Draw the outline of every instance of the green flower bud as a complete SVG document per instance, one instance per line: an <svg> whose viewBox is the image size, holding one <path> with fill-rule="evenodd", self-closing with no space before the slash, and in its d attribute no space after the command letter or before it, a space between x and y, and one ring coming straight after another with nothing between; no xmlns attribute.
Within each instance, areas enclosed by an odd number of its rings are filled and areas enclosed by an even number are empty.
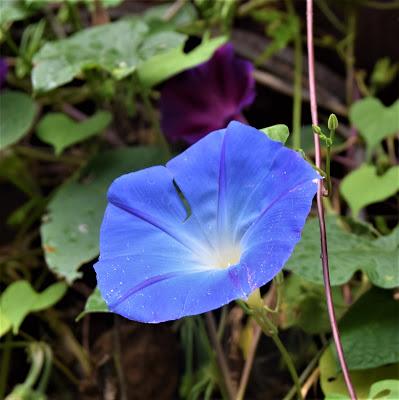
<svg viewBox="0 0 399 400"><path fill-rule="evenodd" d="M322 131L320 127L317 125L312 125L312 129L314 133L318 135L322 135Z"/></svg>
<svg viewBox="0 0 399 400"><path fill-rule="evenodd" d="M335 114L331 114L329 117L328 122L328 129L331 130L336 130L338 127L338 120Z"/></svg>

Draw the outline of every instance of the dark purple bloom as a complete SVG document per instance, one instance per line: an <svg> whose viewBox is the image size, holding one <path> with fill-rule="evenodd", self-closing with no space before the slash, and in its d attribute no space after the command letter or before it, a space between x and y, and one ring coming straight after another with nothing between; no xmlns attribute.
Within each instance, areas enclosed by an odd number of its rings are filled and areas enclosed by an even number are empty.
<svg viewBox="0 0 399 400"><path fill-rule="evenodd" d="M253 102L255 95L255 82L252 74L253 66L251 62L235 57L232 44L226 44L218 49L209 61L176 76L167 81L162 88L160 105L161 113L161 124L163 132L171 142L184 141L191 144L202 138L211 131L225 127L232 120L245 121L241 110Z"/></svg>
<svg viewBox="0 0 399 400"><path fill-rule="evenodd" d="M0 58L0 88L2 88L6 80L6 76L8 71L8 66L4 58Z"/></svg>

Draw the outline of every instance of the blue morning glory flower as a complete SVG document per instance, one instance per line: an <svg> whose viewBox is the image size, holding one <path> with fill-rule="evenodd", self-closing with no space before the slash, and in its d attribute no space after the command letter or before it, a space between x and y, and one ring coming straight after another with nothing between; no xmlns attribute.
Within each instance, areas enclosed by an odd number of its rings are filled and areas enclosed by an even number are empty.
<svg viewBox="0 0 399 400"><path fill-rule="evenodd" d="M223 128L232 120L246 121L242 113L243 109L253 103L255 96L255 80L253 76L254 65L249 61L240 58L235 55L233 46L230 42L219 48L208 61L175 76L165 82L161 90L160 106L162 131L171 142L183 141L189 144L193 144L210 132Z"/></svg>
<svg viewBox="0 0 399 400"><path fill-rule="evenodd" d="M101 229L100 242L100 257L95 266L99 288L110 310L133 320L155 323L201 313L217 308L236 299L245 299L252 291L268 282L281 270L299 239L315 193L320 176L299 154L270 139L262 132L238 122L231 122L228 127L211 133L163 166L156 166L122 176L114 181L108 192L108 204Z"/></svg>

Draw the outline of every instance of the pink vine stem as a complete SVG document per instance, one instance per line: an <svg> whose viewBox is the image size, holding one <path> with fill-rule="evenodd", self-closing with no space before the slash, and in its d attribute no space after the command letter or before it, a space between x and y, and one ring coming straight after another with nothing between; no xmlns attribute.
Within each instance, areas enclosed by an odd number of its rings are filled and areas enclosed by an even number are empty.
<svg viewBox="0 0 399 400"><path fill-rule="evenodd" d="M319 221L321 244L321 257L325 290L327 305L332 332L336 347L338 357L349 394L352 400L356 400L357 398L346 363L335 314L331 289L329 271L328 254L326 228L325 221L323 203L323 195L324 189L323 182L319 180L317 195L317 209ZM308 60L309 87L312 123L314 125L318 125L317 105L314 60L313 31L313 0L307 0L307 38ZM321 161L320 140L318 135L314 134L315 156L316 167L321 168Z"/></svg>

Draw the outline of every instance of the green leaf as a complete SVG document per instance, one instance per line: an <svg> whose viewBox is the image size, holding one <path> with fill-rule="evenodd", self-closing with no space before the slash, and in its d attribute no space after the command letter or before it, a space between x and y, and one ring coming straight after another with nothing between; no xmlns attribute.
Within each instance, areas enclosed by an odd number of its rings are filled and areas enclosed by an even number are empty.
<svg viewBox="0 0 399 400"><path fill-rule="evenodd" d="M5 90L0 93L0 144L0 150L16 142L24 136L29 130L33 123L37 110L37 106L30 96L22 92L7 90Z"/></svg>
<svg viewBox="0 0 399 400"><path fill-rule="evenodd" d="M356 170L347 175L341 182L340 190L342 195L348 203L355 216L357 215L362 208L368 205L382 201L396 193L399 189L399 166L392 167L383 175L379 176L375 167L371 165L364 164Z"/></svg>
<svg viewBox="0 0 399 400"><path fill-rule="evenodd" d="M34 57L34 68L32 74L32 81L35 91L48 91L71 81L85 70L97 68L107 71L116 79L122 79L135 71L147 59L168 51L172 48L182 46L186 39L186 35L174 32L166 25L161 26L153 32L146 23L138 18L131 18L86 29L73 35L69 38L47 43Z"/></svg>
<svg viewBox="0 0 399 400"><path fill-rule="evenodd" d="M100 293L99 289L96 287L92 294L89 296L86 302L84 310L80 313L76 319L78 322L81 318L90 313L100 313L109 312L108 306L106 304Z"/></svg>
<svg viewBox="0 0 399 400"><path fill-rule="evenodd" d="M323 392L326 396L325 400L345 399L349 399L348 394L342 372L338 371L336 362L331 347L328 347L321 357L319 362L320 374L320 384ZM360 399L367 399L370 387L374 382L384 379L397 378L399 371L399 364L393 364L376 368L361 370L350 370L351 378L355 388L359 400Z"/></svg>
<svg viewBox="0 0 399 400"><path fill-rule="evenodd" d="M289 136L289 130L287 126L283 124L278 124L272 126L261 129L260 130L264 133L271 139L275 141L278 141L284 144L287 140Z"/></svg>
<svg viewBox="0 0 399 400"><path fill-rule="evenodd" d="M22 224L28 220L32 214L44 209L46 205L46 200L42 197L37 195L33 197L14 210L13 212L9 214L6 223L11 226L17 226Z"/></svg>
<svg viewBox="0 0 399 400"><path fill-rule="evenodd" d="M392 82L395 78L399 69L399 65L396 63L392 63L388 57L385 57L378 60L374 66L370 79L372 89L378 90L379 89L386 86Z"/></svg>
<svg viewBox="0 0 399 400"><path fill-rule="evenodd" d="M298 17L276 10L269 9L265 10L257 10L251 13L254 19L257 21L266 23L266 30L267 36L273 39L271 43L266 48L262 54L258 57L257 62L259 63L265 61L281 50L287 47L288 43L293 40L299 31L299 21Z"/></svg>
<svg viewBox="0 0 399 400"><path fill-rule="evenodd" d="M376 399L385 400L399 400L399 380L395 379L386 379L375 383L371 386L370 391L368 398L372 400Z"/></svg>
<svg viewBox="0 0 399 400"><path fill-rule="evenodd" d="M90 10L94 9L94 4L93 0L24 0L25 4L31 9L38 10L42 9L46 5L57 3L67 3L71 4L84 3ZM119 5L125 0L100 0L103 6L108 8L109 7L114 7Z"/></svg>
<svg viewBox="0 0 399 400"><path fill-rule="evenodd" d="M6 23L9 23L15 21L22 20L28 17L33 13L27 8L22 0L6 0L4 1L0 1L0 26Z"/></svg>
<svg viewBox="0 0 399 400"><path fill-rule="evenodd" d="M43 310L50 307L59 301L64 295L67 289L67 285L63 282L56 283L50 286L40 293L36 292L28 281L22 280L21 281L17 281L8 286L0 297L0 320L6 321L6 328L2 327L0 331L1 335L5 333L12 327L14 334L18 333L19 328L24 319L29 313Z"/></svg>
<svg viewBox="0 0 399 400"><path fill-rule="evenodd" d="M80 276L78 270L81 265L91 260L98 255L98 249L99 231L107 201L106 194L108 187L115 178L123 174L164 162L161 151L157 148L143 147L135 147L109 151L96 156L86 169L82 171L79 178L68 182L59 189L49 204L48 215L44 217L41 229L42 244L47 264L53 272L71 282Z"/></svg>
<svg viewBox="0 0 399 400"><path fill-rule="evenodd" d="M183 44L167 52L153 57L139 66L138 70L138 74L141 81L146 87L151 87L185 70L193 67L210 59L217 48L224 44L227 40L227 37L223 36L204 41L194 49L188 53L184 53L183 49L184 45Z"/></svg>
<svg viewBox="0 0 399 400"><path fill-rule="evenodd" d="M44 142L53 145L57 154L60 154L66 148L72 145L80 142L103 131L109 124L111 122L112 116L109 112L103 111L99 111L92 116L81 122L77 122L66 115L62 113L50 113L45 115L41 120L37 126L37 136Z"/></svg>
<svg viewBox="0 0 399 400"><path fill-rule="evenodd" d="M281 325L284 330L293 326L298 326L306 332L310 334L326 333L330 331L330 324L326 304L324 287L305 280L297 275L293 274L284 280L282 292L281 315ZM347 307L343 298L341 288L337 287L332 289L336 314L338 319L346 311Z"/></svg>
<svg viewBox="0 0 399 400"><path fill-rule="evenodd" d="M197 12L195 7L189 2L185 2L181 8L168 20L168 23L173 25L176 29L182 28L192 23L196 20L197 16ZM150 7L143 13L142 17L148 24L155 23L159 23L161 20L164 24L164 16L166 12L171 8L171 4L161 4L159 5Z"/></svg>
<svg viewBox="0 0 399 400"><path fill-rule="evenodd" d="M339 323L342 343L345 353L346 359L349 369L365 369L378 367L386 364L399 362L399 303L393 299L393 292L376 288L372 288L361 297L348 311Z"/></svg>
<svg viewBox="0 0 399 400"><path fill-rule="evenodd" d="M351 122L359 131L365 140L369 149L373 149L377 145L384 139L399 131L399 99L389 107L385 107L381 102L381 101L373 97L368 97L354 103L350 109L349 115Z"/></svg>
<svg viewBox="0 0 399 400"><path fill-rule="evenodd" d="M27 164L23 158L18 156L11 151L5 151L0 156L0 178L5 179L9 181L19 189L30 197L37 195L40 193L37 183L32 175L31 175Z"/></svg>
<svg viewBox="0 0 399 400"><path fill-rule="evenodd" d="M328 394L325 398L324 400L349 400L351 399L347 395L332 393L334 394Z"/></svg>
<svg viewBox="0 0 399 400"><path fill-rule="evenodd" d="M12 326L11 322L4 313L2 309L0 307L0 337L1 337L10 330ZM1 296L0 299L1 301Z"/></svg>
<svg viewBox="0 0 399 400"><path fill-rule="evenodd" d="M374 240L364 236L357 236L343 229L341 220L333 216L329 216L326 221L329 250L330 271L331 285L336 286L348 282L356 271L361 270L365 272L374 285L385 288L393 288L399 285L399 275L397 271L397 261L399 257L399 226L391 234ZM323 279L320 258L320 245L318 219L309 217L302 234L302 238L285 266L289 270L311 282L322 285Z"/></svg>
<svg viewBox="0 0 399 400"><path fill-rule="evenodd" d="M102 3L104 7L115 7L121 4L124 0L101 0L101 4ZM93 6L93 2L90 0L85 0L87 6Z"/></svg>

